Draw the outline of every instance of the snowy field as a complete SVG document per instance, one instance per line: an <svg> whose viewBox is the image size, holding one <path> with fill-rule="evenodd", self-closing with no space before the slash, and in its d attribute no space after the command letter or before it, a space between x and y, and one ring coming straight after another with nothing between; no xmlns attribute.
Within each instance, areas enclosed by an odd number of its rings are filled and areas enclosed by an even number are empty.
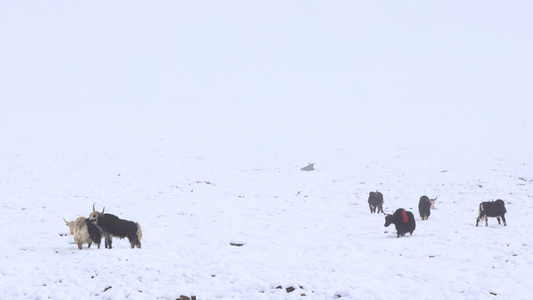
<svg viewBox="0 0 533 300"><path fill-rule="evenodd" d="M312 299L353 298L407 298L526 299L532 293L533 240L529 219L532 212L533 159L530 149L499 156L489 154L500 147L489 143L478 148L451 148L423 145L402 146L373 143L372 137L351 139L342 133L334 133L348 140L335 146L328 137L319 136L310 141L269 138L239 140L205 132L206 141L180 135L182 125L164 122L176 131L175 135L161 131L146 132L118 112L114 115L128 131L111 132L113 120L105 120L103 110L77 116L69 115L67 123L57 123L55 128L41 126L3 139L10 146L2 148L2 215L4 232L1 238L1 299L92 298L121 299L175 299L182 295L195 296L199 299L278 299L308 297ZM138 221L143 227L142 249L130 250L128 240L115 240L114 249L77 249L62 219L89 215L93 204L123 218ZM402 207L416 214L417 228L413 235L397 239L393 227L385 228L383 215L370 215L367 203L368 191L379 190L384 194L386 213ZM479 202L504 198L508 211L506 228L490 218L488 226L474 227ZM425 194L439 199L429 221L421 221L417 209L418 198ZM93 133L79 132L73 124L82 127L96 119L103 122ZM305 172L298 170L310 161L316 162L315 171ZM291 286L297 290L286 293Z"/></svg>
<svg viewBox="0 0 533 300"><path fill-rule="evenodd" d="M532 32L531 5L523 2L473 2L466 7L452 1L451 7L420 4L420 11L389 2L390 9L340 1L334 9L325 9L315 2L258 7L244 3L228 13L220 2L209 8L166 3L151 7L137 2L130 7L71 4L54 9L37 3L30 8L15 4L0 12L7 49L2 50L0 132L0 219L0 299L177 299L181 296L202 299L530 299L533 292L533 234L530 221L533 210ZM114 239L114 249L78 248L63 221L90 215L93 207L142 224L142 249L131 249L127 240ZM413 235L397 238L394 227L384 227L385 216L368 212L368 191L382 191L387 214L401 207L414 212L417 225ZM507 210L507 227L492 220L475 228L479 202L504 199ZM417 207L420 196L439 197L428 221L421 221ZM299 171L309 163L316 163L314 172Z"/></svg>

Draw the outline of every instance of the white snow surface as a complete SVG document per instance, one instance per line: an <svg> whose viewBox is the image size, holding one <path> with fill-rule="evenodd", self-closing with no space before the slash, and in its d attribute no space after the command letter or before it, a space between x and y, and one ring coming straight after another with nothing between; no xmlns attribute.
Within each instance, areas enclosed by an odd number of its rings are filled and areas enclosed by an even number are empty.
<svg viewBox="0 0 533 300"><path fill-rule="evenodd" d="M32 7L9 3L0 13L5 48L1 59L0 163L0 299L175 299L185 296L206 299L530 299L533 292L533 233L530 226L533 213L533 121L531 4L519 1L446 2L430 5L415 0L413 8L387 1L385 6L342 1L329 8L313 1L273 2L269 5L236 1L233 9L218 1L208 6L165 2L150 4L135 1L116 4L33 3ZM64 221L90 215L93 207L139 223L143 229L142 249L131 249L127 240L114 239L113 249L77 248ZM368 212L368 191L382 191L387 214L401 207L414 213L417 224L414 233L397 239L394 227L384 227L384 216ZM475 226L480 201L505 200L507 227L493 219ZM417 207L420 196L439 197L428 221L421 221ZM315 163L315 172L299 170L310 163Z"/></svg>

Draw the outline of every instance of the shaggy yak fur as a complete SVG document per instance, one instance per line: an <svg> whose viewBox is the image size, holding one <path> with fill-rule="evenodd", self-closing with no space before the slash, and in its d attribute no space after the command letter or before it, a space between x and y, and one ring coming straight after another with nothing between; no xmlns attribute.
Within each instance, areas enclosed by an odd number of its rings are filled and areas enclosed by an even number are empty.
<svg viewBox="0 0 533 300"><path fill-rule="evenodd" d="M390 214L385 216L385 222L384 226L387 227L391 224L395 225L397 232L397 238L405 235L408 231L412 236L412 234L416 227L416 223L413 215L410 211L406 211L401 208L395 211L391 216Z"/></svg>
<svg viewBox="0 0 533 300"><path fill-rule="evenodd" d="M115 236L121 238L127 237L129 241L132 249L133 247L141 248L142 231L141 226L137 223L132 221L126 220L121 219L116 216L112 214L104 214L105 206L102 212L94 211L90 215L89 219L97 225L103 232L105 239L105 247L111 249L112 247L112 237Z"/></svg>
<svg viewBox="0 0 533 300"><path fill-rule="evenodd" d="M488 225L488 217L497 218L498 224L501 224L500 217L503 221L505 227L506 225L506 221L505 216L506 210L504 201L500 199L492 202L484 202L480 203L479 208L478 217L476 221L476 226L478 226L479 221L484 219L487 227Z"/></svg>
<svg viewBox="0 0 533 300"><path fill-rule="evenodd" d="M74 236L74 242L78 245L78 249L82 250L82 246L84 243L88 243L88 248L90 248L93 242L96 244L98 249L100 248L101 238L101 232L99 228L95 225L88 219L83 217L79 217L75 220L70 222L63 219L70 230L70 234Z"/></svg>
<svg viewBox="0 0 533 300"><path fill-rule="evenodd" d="M377 191L375 192L371 192L369 193L368 202L370 210L371 213L375 213L377 207L377 213L381 213L385 214L383 210L383 206L384 202L382 193Z"/></svg>

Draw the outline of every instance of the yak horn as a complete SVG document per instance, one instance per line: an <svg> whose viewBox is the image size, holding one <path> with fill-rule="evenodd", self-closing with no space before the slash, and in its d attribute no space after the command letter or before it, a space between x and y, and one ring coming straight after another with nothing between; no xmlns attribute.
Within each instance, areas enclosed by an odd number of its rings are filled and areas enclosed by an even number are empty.
<svg viewBox="0 0 533 300"><path fill-rule="evenodd" d="M105 207L103 207L103 209L101 213L102 215L104 213Z"/></svg>
<svg viewBox="0 0 533 300"><path fill-rule="evenodd" d="M95 205L93 203L93 211L95 211Z"/></svg>
<svg viewBox="0 0 533 300"><path fill-rule="evenodd" d="M68 221L65 220L63 216L63 219L68 226Z"/></svg>

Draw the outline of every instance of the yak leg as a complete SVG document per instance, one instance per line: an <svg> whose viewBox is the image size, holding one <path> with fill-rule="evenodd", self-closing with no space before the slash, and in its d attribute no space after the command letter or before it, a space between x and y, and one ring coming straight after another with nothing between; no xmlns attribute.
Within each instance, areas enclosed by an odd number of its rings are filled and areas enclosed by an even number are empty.
<svg viewBox="0 0 533 300"><path fill-rule="evenodd" d="M78 243L78 249L81 250L82 250L82 243Z"/></svg>
<svg viewBox="0 0 533 300"><path fill-rule="evenodd" d="M501 224L501 220L500 217L497 217L498 224Z"/></svg>
<svg viewBox="0 0 533 300"><path fill-rule="evenodd" d="M139 240L137 235L135 235L133 240L133 244L134 243L136 247L140 249L141 247L141 242ZM132 247L133 249L133 245L132 243Z"/></svg>
<svg viewBox="0 0 533 300"><path fill-rule="evenodd" d="M137 236L132 236L134 237L128 237L130 243L131 249L135 248L135 245L137 248L141 248L141 242L139 241Z"/></svg>
<svg viewBox="0 0 533 300"><path fill-rule="evenodd" d="M503 221L504 225L505 227L506 225L506 220L504 215L501 216L501 217Z"/></svg>
<svg viewBox="0 0 533 300"><path fill-rule="evenodd" d="M485 214L483 213L485 212L481 212L477 219L476 224L476 228L478 225L479 221L485 219L485 220L487 219Z"/></svg>
<svg viewBox="0 0 533 300"><path fill-rule="evenodd" d="M112 248L112 238L110 234L109 233L105 233L105 248L113 249Z"/></svg>

